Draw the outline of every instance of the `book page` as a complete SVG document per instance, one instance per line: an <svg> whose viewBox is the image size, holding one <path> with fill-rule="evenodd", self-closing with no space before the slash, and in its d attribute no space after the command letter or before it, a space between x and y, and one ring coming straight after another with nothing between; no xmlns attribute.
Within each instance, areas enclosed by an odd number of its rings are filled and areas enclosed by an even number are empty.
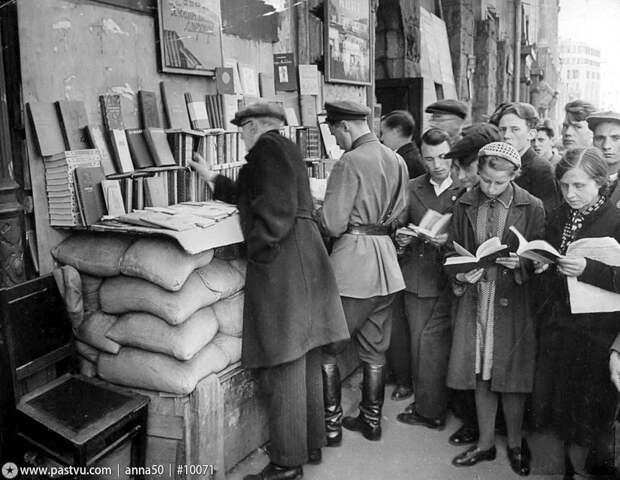
<svg viewBox="0 0 620 480"><path fill-rule="evenodd" d="M469 257L473 259L475 256L469 252L463 247L455 241L453 241L453 245L456 252L459 256L464 256ZM454 257L450 257L446 260L448 260Z"/></svg>
<svg viewBox="0 0 620 480"><path fill-rule="evenodd" d="M567 277L567 281L569 293L571 312L576 314L581 313L611 312L620 311L620 294L602 289L586 283L578 281L576 277ZM614 239L610 237L603 237L599 238L586 238L578 240L569 245L566 256L584 257L600 261L608 265L620 266L620 244Z"/></svg>
<svg viewBox="0 0 620 480"><path fill-rule="evenodd" d="M489 255L507 248L506 245L502 245L500 239L497 237L492 237L484 242L477 248L476 253L476 258L480 259Z"/></svg>

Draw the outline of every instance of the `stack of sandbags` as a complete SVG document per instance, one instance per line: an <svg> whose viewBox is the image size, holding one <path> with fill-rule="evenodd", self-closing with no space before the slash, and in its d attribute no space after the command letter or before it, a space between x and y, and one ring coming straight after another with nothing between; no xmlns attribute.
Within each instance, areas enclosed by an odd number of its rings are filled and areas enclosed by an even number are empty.
<svg viewBox="0 0 620 480"><path fill-rule="evenodd" d="M131 237L122 235L81 234L70 237L53 249L52 254L62 266L55 275L71 316L83 374L96 374L111 382L127 386L177 394L190 394L201 379L240 360L245 271L245 261L214 258L212 250L193 255L186 254L174 241L156 238L143 238L136 241Z"/></svg>

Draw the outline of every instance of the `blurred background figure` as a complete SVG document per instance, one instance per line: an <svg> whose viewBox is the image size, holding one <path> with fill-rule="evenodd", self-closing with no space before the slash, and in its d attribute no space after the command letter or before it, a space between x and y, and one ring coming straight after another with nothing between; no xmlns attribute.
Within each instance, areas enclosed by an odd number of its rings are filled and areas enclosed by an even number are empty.
<svg viewBox="0 0 620 480"><path fill-rule="evenodd" d="M415 125L415 121L412 115L406 110L395 110L382 117L381 122L380 141L389 148L397 152L404 159L408 169L410 179L414 178L426 172L419 150L413 141L413 137Z"/></svg>
<svg viewBox="0 0 620 480"><path fill-rule="evenodd" d="M551 164L552 168L560 161L560 157L553 149L554 144L555 132L549 119L546 119L537 125L536 130L536 135L532 142L532 147L538 156Z"/></svg>
<svg viewBox="0 0 620 480"><path fill-rule="evenodd" d="M460 138L462 128L465 122L467 115L467 105L459 101L451 99L446 99L435 102L426 107L425 112L430 114L429 125L430 128L436 128L448 132L451 146Z"/></svg>

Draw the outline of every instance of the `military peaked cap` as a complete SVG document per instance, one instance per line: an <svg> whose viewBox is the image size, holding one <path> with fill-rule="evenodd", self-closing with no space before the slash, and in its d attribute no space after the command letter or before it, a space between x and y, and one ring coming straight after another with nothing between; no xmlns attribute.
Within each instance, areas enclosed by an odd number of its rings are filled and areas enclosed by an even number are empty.
<svg viewBox="0 0 620 480"><path fill-rule="evenodd" d="M361 120L366 118L371 112L367 106L351 101L346 100L344 101L325 102L325 107L328 122L335 122L341 120Z"/></svg>

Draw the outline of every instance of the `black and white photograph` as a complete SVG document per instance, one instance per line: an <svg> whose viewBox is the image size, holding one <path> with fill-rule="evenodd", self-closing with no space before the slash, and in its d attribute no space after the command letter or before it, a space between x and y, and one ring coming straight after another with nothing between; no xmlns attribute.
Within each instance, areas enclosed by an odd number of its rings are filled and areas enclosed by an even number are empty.
<svg viewBox="0 0 620 480"><path fill-rule="evenodd" d="M0 0L0 480L514 480L620 480L620 27L620 0Z"/></svg>

